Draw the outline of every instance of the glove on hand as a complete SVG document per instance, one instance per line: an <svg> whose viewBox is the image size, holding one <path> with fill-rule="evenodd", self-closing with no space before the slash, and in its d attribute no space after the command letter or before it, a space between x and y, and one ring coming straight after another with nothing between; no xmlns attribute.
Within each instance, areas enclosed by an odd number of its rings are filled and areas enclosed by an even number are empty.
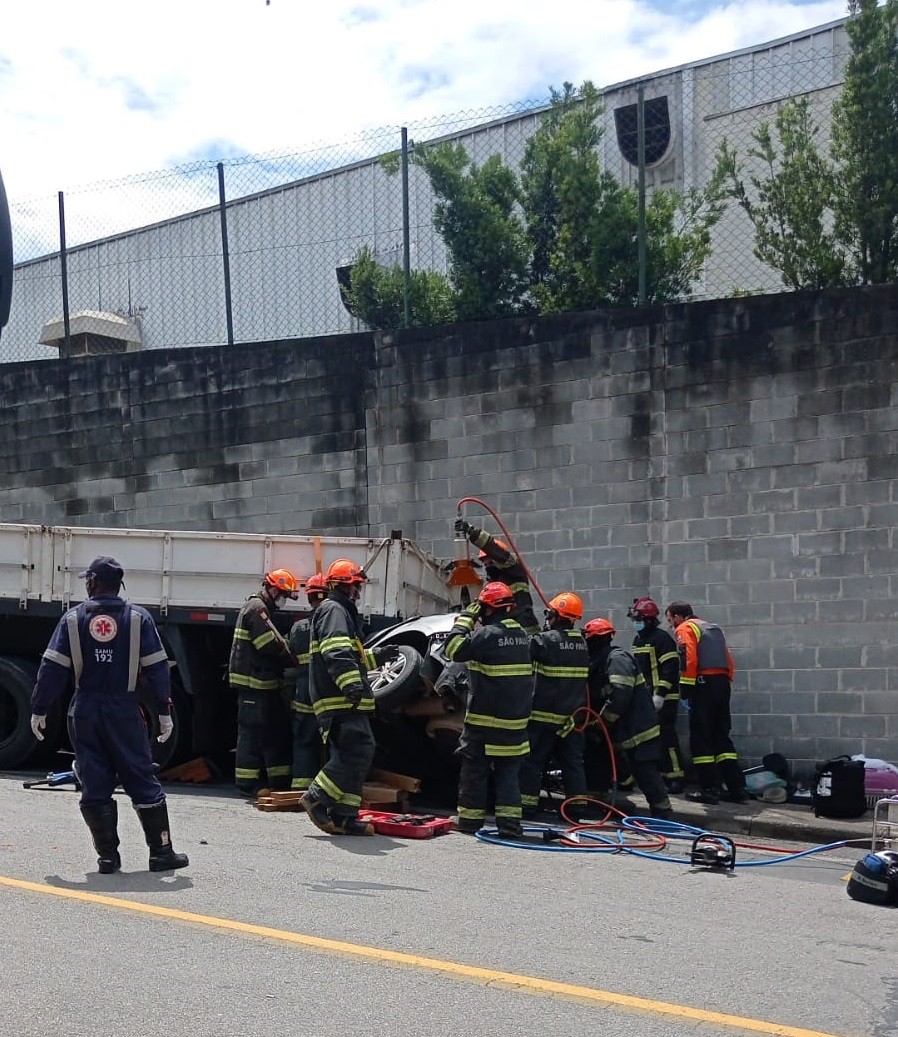
<svg viewBox="0 0 898 1037"><path fill-rule="evenodd" d="M400 654L396 646L387 646L374 649L373 653L376 664L381 666L396 659Z"/></svg>
<svg viewBox="0 0 898 1037"><path fill-rule="evenodd" d="M162 743L166 742L173 732L174 723L170 715L158 715L160 732L157 738L157 742Z"/></svg>
<svg viewBox="0 0 898 1037"><path fill-rule="evenodd" d="M32 714L30 722L31 729L36 739L40 741L44 741L44 736L42 732L45 728L46 724L46 715L36 715Z"/></svg>
<svg viewBox="0 0 898 1037"><path fill-rule="evenodd" d="M478 601L473 602L464 609L461 614L469 616L475 619L479 617L482 611L482 604Z"/></svg>
<svg viewBox="0 0 898 1037"><path fill-rule="evenodd" d="M661 709L665 701L663 697L659 695L653 695L652 697L654 706L656 711Z"/></svg>
<svg viewBox="0 0 898 1037"><path fill-rule="evenodd" d="M458 518L455 522L455 531L467 535L470 533L473 528L471 524L462 518Z"/></svg>

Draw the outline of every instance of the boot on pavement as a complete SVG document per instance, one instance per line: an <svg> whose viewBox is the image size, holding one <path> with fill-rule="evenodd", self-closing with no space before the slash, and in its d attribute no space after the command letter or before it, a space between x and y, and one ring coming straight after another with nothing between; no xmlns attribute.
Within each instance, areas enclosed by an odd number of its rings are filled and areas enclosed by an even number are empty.
<svg viewBox="0 0 898 1037"><path fill-rule="evenodd" d="M110 874L121 869L121 860L118 850L120 844L117 829L118 813L116 800L99 805L81 806L81 813L91 833L98 858L98 870L100 874Z"/></svg>
<svg viewBox="0 0 898 1037"><path fill-rule="evenodd" d="M186 854L175 852L171 844L167 806L165 799L149 807L140 807L136 809L150 851L149 858L149 871L154 872L165 871L182 868L188 866L189 860Z"/></svg>

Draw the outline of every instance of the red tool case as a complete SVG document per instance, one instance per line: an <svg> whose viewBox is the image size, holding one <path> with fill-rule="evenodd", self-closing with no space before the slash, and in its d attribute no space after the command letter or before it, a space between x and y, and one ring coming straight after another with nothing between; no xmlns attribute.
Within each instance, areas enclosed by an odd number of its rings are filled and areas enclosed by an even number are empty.
<svg viewBox="0 0 898 1037"><path fill-rule="evenodd" d="M450 831L452 826L451 819L425 815L403 814L366 810L361 810L358 818L363 821L371 821L377 834L390 835L404 838L421 839L430 838Z"/></svg>

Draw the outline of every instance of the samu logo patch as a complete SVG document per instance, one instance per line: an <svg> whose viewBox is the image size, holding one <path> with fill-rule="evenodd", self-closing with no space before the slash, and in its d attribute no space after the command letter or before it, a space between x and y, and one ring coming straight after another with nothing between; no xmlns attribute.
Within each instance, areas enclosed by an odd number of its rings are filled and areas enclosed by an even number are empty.
<svg viewBox="0 0 898 1037"><path fill-rule="evenodd" d="M116 637L118 630L117 623L113 617L106 615L96 615L90 619L88 630L91 637L95 640L101 643L106 643L112 640Z"/></svg>

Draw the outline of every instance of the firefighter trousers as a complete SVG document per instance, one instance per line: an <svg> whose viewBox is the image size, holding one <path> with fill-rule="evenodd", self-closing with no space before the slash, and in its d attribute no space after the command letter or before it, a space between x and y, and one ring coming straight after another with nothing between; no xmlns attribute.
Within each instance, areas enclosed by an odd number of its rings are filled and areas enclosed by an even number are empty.
<svg viewBox="0 0 898 1037"><path fill-rule="evenodd" d="M292 706L292 789L304 791L308 789L313 779L321 767L323 760L321 732L311 704L301 703L294 699Z"/></svg>
<svg viewBox="0 0 898 1037"><path fill-rule="evenodd" d="M496 823L500 834L518 827L522 816L520 777L523 755L507 756L488 756L486 744L481 738L471 737L466 730L461 737L457 753L461 761L458 791L458 814L460 827L472 832L482 827L489 805L489 783L492 776L494 786Z"/></svg>
<svg viewBox="0 0 898 1037"><path fill-rule="evenodd" d="M729 678L723 674L699 676L690 697L689 731L691 757L701 789L716 790L724 783L728 792L737 794L745 791L745 781L736 750L730 736L731 724L730 703L731 687Z"/></svg>
<svg viewBox="0 0 898 1037"><path fill-rule="evenodd" d="M269 787L275 789L285 789L289 786L291 773L292 737L290 710L282 692L278 690L255 691L243 690L238 694L238 728L235 767L236 787L253 795L263 786L263 770Z"/></svg>
<svg viewBox="0 0 898 1037"><path fill-rule="evenodd" d="M661 758L660 765L662 776L668 781L679 781L684 775L679 738L676 725L679 705L679 700L665 702L658 713L661 742Z"/></svg>
<svg viewBox="0 0 898 1037"><path fill-rule="evenodd" d="M528 727L528 737L530 745L530 755L522 758L520 779L524 816L532 815L538 808L546 766L553 758L561 769L565 797L585 796L587 788L584 760L584 738L582 732L572 731L563 738L558 736L556 727L548 724L531 721Z"/></svg>
<svg viewBox="0 0 898 1037"><path fill-rule="evenodd" d="M315 776L309 788L312 796L323 802L334 821L357 818L362 798L363 785L375 756L375 741L367 714L351 711L333 718L327 730L326 743L329 755L327 761Z"/></svg>

